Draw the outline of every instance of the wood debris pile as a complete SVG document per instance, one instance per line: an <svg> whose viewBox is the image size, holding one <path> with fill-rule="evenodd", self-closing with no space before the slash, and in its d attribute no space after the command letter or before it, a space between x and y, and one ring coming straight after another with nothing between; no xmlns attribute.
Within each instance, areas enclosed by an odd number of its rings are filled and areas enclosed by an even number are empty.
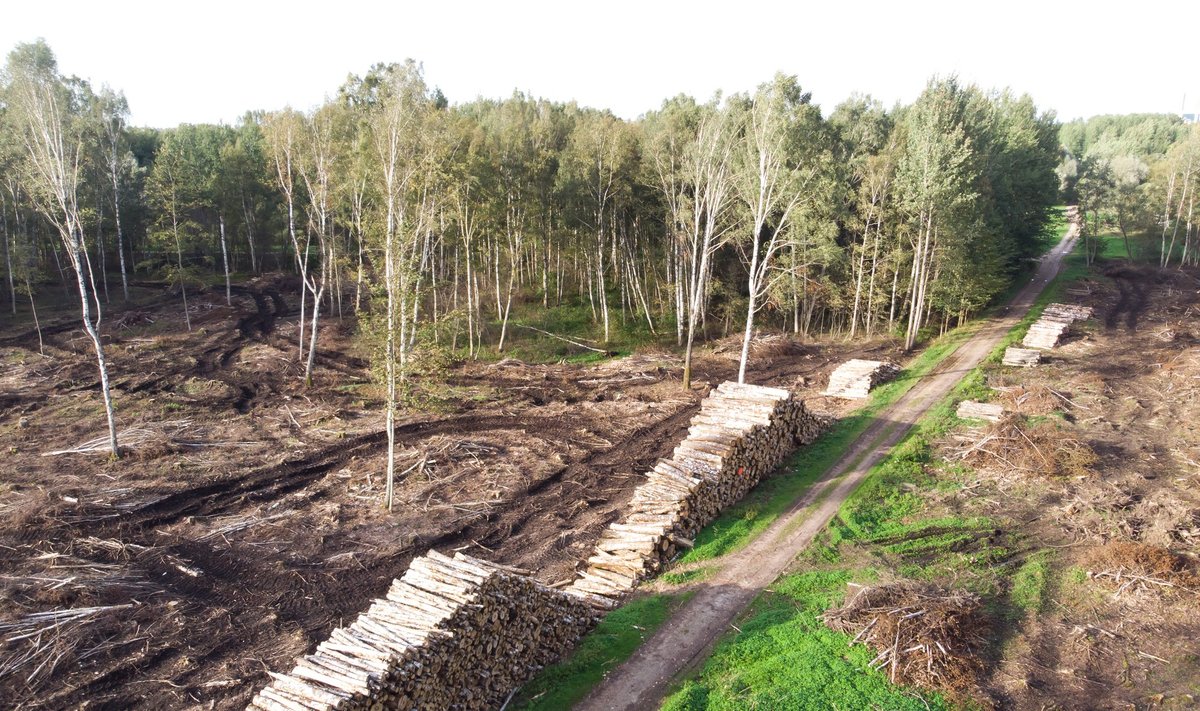
<svg viewBox="0 0 1200 711"><path fill-rule="evenodd" d="M997 402L1007 410L1029 416L1042 416L1062 411L1066 411L1080 407L1067 393L1061 392L1043 384L1020 384L1011 386L999 386L994 388L997 394Z"/></svg>
<svg viewBox="0 0 1200 711"><path fill-rule="evenodd" d="M716 388L702 404L700 412L692 419L688 438L675 449L672 458L660 460L646 476L646 481L635 490L626 515L603 533L584 571L568 588L605 607L611 605L643 579L654 574L682 548L690 547L695 533L728 506L739 500L800 444L808 444L820 434L824 424L787 390L726 382Z"/></svg>
<svg viewBox="0 0 1200 711"><path fill-rule="evenodd" d="M898 375L901 369L899 365L890 362L853 359L838 367L831 375L827 389L823 395L848 399L863 399L868 397L870 391L878 385L893 379Z"/></svg>
<svg viewBox="0 0 1200 711"><path fill-rule="evenodd" d="M1109 583L1116 588L1114 595L1118 597L1127 592L1151 590L1158 592L1183 592L1200 595L1200 569L1195 560L1172 552L1168 549L1133 541L1114 540L1093 551L1088 559L1088 577Z"/></svg>
<svg viewBox="0 0 1200 711"><path fill-rule="evenodd" d="M948 592L933 587L908 584L893 584L875 587L852 586L851 598L842 608L830 610L822 615L823 622L832 629L854 636L852 643L863 643L877 652L870 666L883 670L893 683L913 684L956 692L970 690L976 686L978 676L983 670L982 654L986 648L991 625L978 596L965 592Z"/></svg>
<svg viewBox="0 0 1200 711"><path fill-rule="evenodd" d="M273 683L261 691L247 708L253 711L402 708L477 709L500 708L508 695L544 665L556 660L597 622L593 607L580 597L545 587L528 577L528 572L457 554L452 558L433 551L413 561L403 577L394 581L385 599L379 599L350 626L337 629L311 654L301 658L290 674L272 674Z"/></svg>
<svg viewBox="0 0 1200 711"><path fill-rule="evenodd" d="M788 334L765 334L753 336L749 345L749 354L754 360L801 356L808 352L808 348L793 336ZM740 360L744 339L742 335L728 337L713 348L714 355L721 355L734 360Z"/></svg>
<svg viewBox="0 0 1200 711"><path fill-rule="evenodd" d="M980 438L958 452L958 458L978 469L989 466L996 467L1005 474L1017 472L1046 477L1087 477L1094 474L1093 467L1099 458L1089 444L1071 435L1069 428L1053 422L1041 422L1032 425L1021 415L1007 414L983 430Z"/></svg>

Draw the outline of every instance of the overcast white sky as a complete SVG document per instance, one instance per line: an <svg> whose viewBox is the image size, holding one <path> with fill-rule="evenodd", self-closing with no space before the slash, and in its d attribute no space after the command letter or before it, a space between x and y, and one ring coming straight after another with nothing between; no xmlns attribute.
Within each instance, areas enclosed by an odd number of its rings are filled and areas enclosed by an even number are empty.
<svg viewBox="0 0 1200 711"><path fill-rule="evenodd" d="M349 73L364 73L372 63L414 59L423 62L428 83L441 87L452 102L510 95L515 88L546 98L608 108L628 119L659 106L664 98L682 92L706 99L716 90L743 91L781 71L795 75L827 112L853 92L869 93L889 104L914 99L931 75L954 73L985 88L1013 88L1065 119L1102 113L1179 112L1185 93L1189 112L1200 112L1200 3L1195 0L948 2L824 0L818 3L748 0L670 2L613 0L543 2L438 0L377 2L359 0L271 2L241 1L173 2L10 0L0 12L0 46L6 54L16 43L44 37L57 55L61 71L125 91L135 124L162 127L185 122L232 122L247 109L309 108L335 92Z"/></svg>

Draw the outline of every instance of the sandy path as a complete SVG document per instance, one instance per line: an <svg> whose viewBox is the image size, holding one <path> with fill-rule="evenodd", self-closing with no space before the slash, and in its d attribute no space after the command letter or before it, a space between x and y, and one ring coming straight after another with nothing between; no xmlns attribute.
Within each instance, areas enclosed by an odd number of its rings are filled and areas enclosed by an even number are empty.
<svg viewBox="0 0 1200 711"><path fill-rule="evenodd" d="M720 568L631 658L611 672L575 709L579 711L620 711L658 708L672 681L707 658L716 640L729 629L734 620L765 587L774 581L825 526L864 477L932 406L944 398L963 376L981 362L1025 313L1061 266L1062 259L1074 246L1077 230L1071 229L1051 252L1043 258L1033 279L1000 314L988 320L931 374L925 377L874 421L831 468L827 474L771 526L745 548L718 561Z"/></svg>

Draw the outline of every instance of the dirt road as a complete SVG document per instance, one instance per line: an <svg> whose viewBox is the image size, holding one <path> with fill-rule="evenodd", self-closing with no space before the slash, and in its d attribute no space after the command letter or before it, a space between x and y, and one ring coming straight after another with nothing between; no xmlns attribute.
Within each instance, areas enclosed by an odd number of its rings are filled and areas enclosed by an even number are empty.
<svg viewBox="0 0 1200 711"><path fill-rule="evenodd" d="M721 568L627 661L615 670L575 708L579 711L619 711L657 708L673 680L705 659L717 639L729 629L734 620L761 591L783 573L792 560L821 531L864 477L932 406L945 397L963 376L978 365L1025 313L1059 269L1063 258L1075 245L1074 229L1042 261L1033 279L999 315L988 320L934 371L881 413L817 484L749 546L721 561Z"/></svg>

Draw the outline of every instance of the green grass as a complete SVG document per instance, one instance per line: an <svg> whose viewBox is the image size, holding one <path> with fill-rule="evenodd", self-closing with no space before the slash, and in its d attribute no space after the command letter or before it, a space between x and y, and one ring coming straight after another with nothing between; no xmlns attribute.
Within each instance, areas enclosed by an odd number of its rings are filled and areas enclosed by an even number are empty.
<svg viewBox="0 0 1200 711"><path fill-rule="evenodd" d="M1039 613L1046 604L1048 583L1051 577L1051 553L1047 549L1030 555L1013 576L1009 595L1009 599L1013 606L1029 613Z"/></svg>
<svg viewBox="0 0 1200 711"><path fill-rule="evenodd" d="M675 608L687 600L688 594L662 594L638 598L609 613L594 631L588 634L569 657L543 670L520 690L511 703L510 708L528 711L556 711L569 708L583 698L603 677L606 672L623 662L634 652L644 639L653 634L668 618Z"/></svg>
<svg viewBox="0 0 1200 711"><path fill-rule="evenodd" d="M662 575L660 579L665 582L672 585L680 585L697 582L707 579L713 572L712 567L700 567L678 572L668 572Z"/></svg>
<svg viewBox="0 0 1200 711"><path fill-rule="evenodd" d="M782 577L769 592L759 596L745 619L737 624L740 630L720 642L698 676L684 683L662 706L664 711L715 711L753 709L785 709L789 711L880 708L899 711L950 708L938 694L927 694L922 701L914 692L890 684L885 674L868 666L875 653L861 644L850 646L850 636L827 629L819 620L821 612L841 602L850 579L870 579L870 571L813 571Z"/></svg>
<svg viewBox="0 0 1200 711"><path fill-rule="evenodd" d="M656 332L652 332L642 314L626 312L624 324L619 310L609 308L610 333L608 342L604 342L603 322L594 316L588 302L554 305L544 308L538 300L514 302L507 327L504 352L498 352L496 348L503 324L494 312L485 315L483 347L476 357L481 360L497 360L509 357L532 363L568 362L589 363L626 355L648 346L674 347L673 321L668 318L655 324ZM451 353L456 358L467 358L465 325L449 320L436 325L439 343L451 343L457 330L459 348ZM572 340L603 352L596 352L538 332L532 328Z"/></svg>

